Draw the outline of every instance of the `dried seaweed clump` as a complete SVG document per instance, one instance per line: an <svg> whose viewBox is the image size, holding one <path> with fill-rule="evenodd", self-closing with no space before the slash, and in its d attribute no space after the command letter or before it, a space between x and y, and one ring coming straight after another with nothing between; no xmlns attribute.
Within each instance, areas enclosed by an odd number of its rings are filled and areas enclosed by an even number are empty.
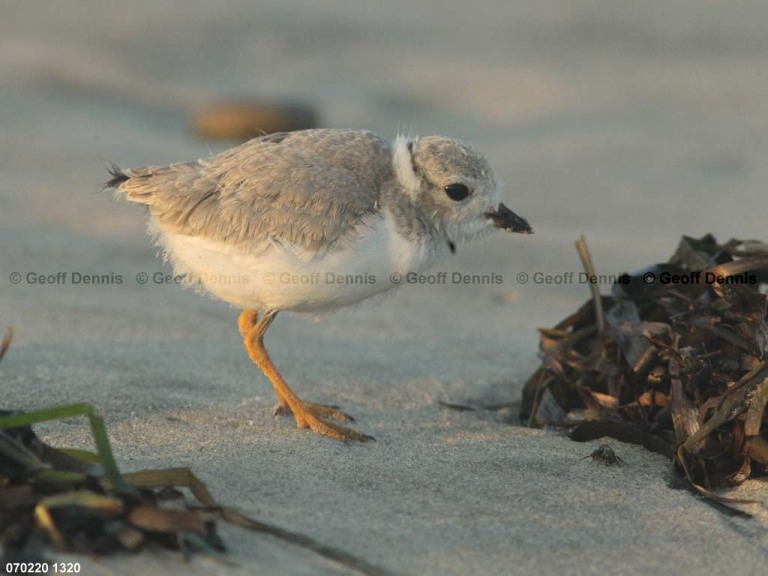
<svg viewBox="0 0 768 576"><path fill-rule="evenodd" d="M614 285L610 296L600 296L599 306L594 298L552 329L541 329L540 354L543 362L524 387L521 417L532 426L573 425L573 434L607 435L638 443L674 458L678 471L702 492L714 487L739 484L751 476L764 476L768 470L768 418L765 410L768 399L768 331L765 286L768 281L768 244L733 240L721 245L709 234L700 239L684 237L668 263L652 266L634 275L625 275Z"/></svg>

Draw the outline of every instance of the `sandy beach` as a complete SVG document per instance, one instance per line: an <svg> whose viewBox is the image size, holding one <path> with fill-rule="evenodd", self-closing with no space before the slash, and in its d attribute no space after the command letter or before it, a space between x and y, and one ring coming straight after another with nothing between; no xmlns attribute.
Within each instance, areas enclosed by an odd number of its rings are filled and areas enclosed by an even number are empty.
<svg viewBox="0 0 768 576"><path fill-rule="evenodd" d="M439 402L488 404L518 400L524 382L537 366L538 327L554 325L590 297L586 284L545 279L582 270L573 243L584 233L599 273L616 274L668 259L681 235L766 239L765 189L768 184L768 5L756 1L734 6L678 0L658 5L617 3L603 0L530 2L392 2L380 5L340 2L185 2L136 2L108 8L98 1L64 4L10 1L0 27L0 327L13 326L15 341L0 366L1 408L27 409L88 400L104 415L122 469L190 466L223 504L347 552L393 575L756 573L766 565L768 519L764 505L751 505L755 520L727 518L685 492L668 488L669 462L638 447L609 442L628 465L610 468L584 459L600 442L579 445L554 433L520 427L512 413L448 411ZM339 404L376 443L346 446L296 428L293 419L272 417L273 388L247 357L237 330L238 310L163 279L172 273L148 238L143 211L102 191L110 161L127 168L207 157L230 144L198 138L191 129L194 112L205 103L230 98L306 102L317 108L325 127L367 128L391 139L399 132L457 136L485 152L505 186L505 203L533 224L533 237L499 234L435 265L433 273L501 276L500 284L451 283L403 285L395 294L320 317L280 315L267 336L267 346L287 381L307 400ZM359 573L273 538L222 525L232 566L197 557L189 565L169 552L80 559L84 574L352 574ZM70 420L39 426L40 435L57 446L91 446L86 422ZM750 481L736 492L768 502L765 482Z"/></svg>

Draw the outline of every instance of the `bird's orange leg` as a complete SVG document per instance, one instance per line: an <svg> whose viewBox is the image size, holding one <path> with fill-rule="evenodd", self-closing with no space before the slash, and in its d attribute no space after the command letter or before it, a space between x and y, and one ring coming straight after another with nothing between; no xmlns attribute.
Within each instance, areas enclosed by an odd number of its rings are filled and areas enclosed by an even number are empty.
<svg viewBox="0 0 768 576"><path fill-rule="evenodd" d="M344 422L355 422L354 418L340 410L338 406L334 405L328 405L304 402L304 405L316 416L322 418L329 418ZM258 311L246 309L242 312L238 320L238 326L241 334L245 340L250 331L256 324L258 320ZM283 416L292 414L290 407L284 398L278 394L278 400L272 413Z"/></svg>
<svg viewBox="0 0 768 576"><path fill-rule="evenodd" d="M336 407L314 404L302 401L290 388L283 379L272 362L263 344L264 335L277 314L277 310L267 310L262 318L258 320L258 312L251 310L244 310L239 319L238 323L240 330L244 337L244 344L250 358L263 372L272 383L278 397L278 410L289 410L293 413L298 427L311 429L315 432L340 441L347 441L351 440L362 441L372 440L371 437L351 429L327 422L321 418L332 418L344 420L352 420L349 416L340 411Z"/></svg>
<svg viewBox="0 0 768 576"><path fill-rule="evenodd" d="M238 319L238 327L241 334L244 339L248 336L248 334L255 325L258 319L258 311L246 309L242 311Z"/></svg>

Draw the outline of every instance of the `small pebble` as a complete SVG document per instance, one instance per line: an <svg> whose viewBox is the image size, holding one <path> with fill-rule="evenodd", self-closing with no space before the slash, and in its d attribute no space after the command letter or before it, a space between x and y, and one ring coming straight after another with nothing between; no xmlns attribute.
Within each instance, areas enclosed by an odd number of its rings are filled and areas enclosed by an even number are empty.
<svg viewBox="0 0 768 576"><path fill-rule="evenodd" d="M273 103L250 101L231 101L213 102L197 111L194 120L194 128L196 133L203 138L245 141L265 134L314 128L318 127L318 114L313 107L301 104L289 103Z"/></svg>

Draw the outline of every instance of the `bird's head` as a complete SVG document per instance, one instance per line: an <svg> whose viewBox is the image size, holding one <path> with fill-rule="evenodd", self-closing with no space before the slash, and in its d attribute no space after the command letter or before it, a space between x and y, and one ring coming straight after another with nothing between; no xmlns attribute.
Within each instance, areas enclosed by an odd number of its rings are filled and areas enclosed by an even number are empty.
<svg viewBox="0 0 768 576"><path fill-rule="evenodd" d="M465 242L480 234L497 228L512 232L528 234L533 232L527 221L513 212L500 201L501 190L492 170L484 156L469 146L457 140L442 136L432 136L421 138L408 138L400 136L395 141L394 162L397 179L413 205L429 218L434 228L444 235L449 244Z"/></svg>

